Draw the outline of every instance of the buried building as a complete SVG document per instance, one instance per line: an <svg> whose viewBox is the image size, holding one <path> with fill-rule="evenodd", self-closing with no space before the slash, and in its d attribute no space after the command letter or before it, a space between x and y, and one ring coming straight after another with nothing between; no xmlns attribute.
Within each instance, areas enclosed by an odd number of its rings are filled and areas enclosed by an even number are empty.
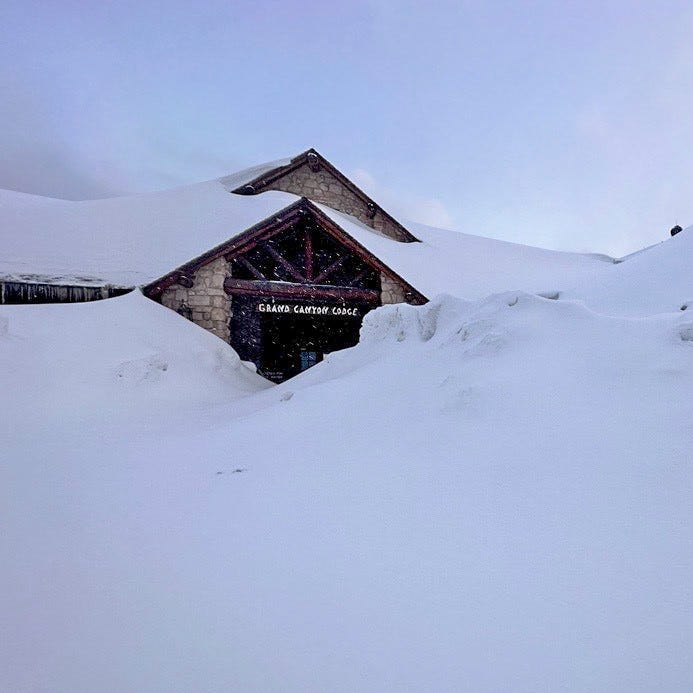
<svg viewBox="0 0 693 693"><path fill-rule="evenodd" d="M325 353L356 345L363 315L383 303L407 302L424 303L424 296L359 243L328 215L307 199L301 200L143 288L145 294L180 313L229 342L242 359L256 363L259 373L272 380L281 381L317 363Z"/></svg>
<svg viewBox="0 0 693 693"><path fill-rule="evenodd" d="M3 209L2 227L28 230L31 238L18 239L0 263L0 302L10 303L71 302L107 298L135 288L231 344L243 360L254 362L262 375L278 383L318 363L326 353L355 345L364 314L383 303L424 303L427 298L390 265L381 250L407 244L418 245L419 240L313 149L293 158L264 165L211 182L148 195L81 202L68 202L12 193L12 202ZM31 263L20 248L23 241L34 245Z"/></svg>

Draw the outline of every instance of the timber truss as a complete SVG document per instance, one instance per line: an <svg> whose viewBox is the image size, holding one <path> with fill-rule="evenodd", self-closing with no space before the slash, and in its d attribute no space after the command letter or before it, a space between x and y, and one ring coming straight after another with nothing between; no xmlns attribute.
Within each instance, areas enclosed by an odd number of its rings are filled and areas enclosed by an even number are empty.
<svg viewBox="0 0 693 693"><path fill-rule="evenodd" d="M302 199L273 216L145 287L144 292L152 298L159 297L165 289L176 284L188 287L193 286L195 273L198 268L220 257L230 263L230 272L223 287L228 294L260 297L357 300L376 305L380 303L381 276L387 277L402 287L405 298L409 303L420 304L428 301L423 295L366 249L309 200Z"/></svg>

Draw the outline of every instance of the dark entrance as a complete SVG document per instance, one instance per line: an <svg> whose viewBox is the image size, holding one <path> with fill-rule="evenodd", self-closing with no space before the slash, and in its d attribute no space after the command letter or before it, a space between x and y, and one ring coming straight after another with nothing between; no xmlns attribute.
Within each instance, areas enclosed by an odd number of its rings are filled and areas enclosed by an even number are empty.
<svg viewBox="0 0 693 693"><path fill-rule="evenodd" d="M338 350L353 346L358 342L362 311L356 316L325 316L293 314L261 314L260 319L261 336L264 347L260 360L259 371L266 377L275 381L281 381L291 377L322 361L325 354Z"/></svg>
<svg viewBox="0 0 693 693"><path fill-rule="evenodd" d="M242 359L254 361L260 374L275 382L281 382L319 363L328 353L354 346L358 341L362 319L366 312L375 306L363 302L321 301L296 301L268 298L235 297L230 341Z"/></svg>
<svg viewBox="0 0 693 693"><path fill-rule="evenodd" d="M229 274L224 283L224 289L232 298L231 343L243 360L255 362L260 373L276 382L281 382L318 363L326 353L356 345L364 314L381 304L381 273L389 273L388 269L317 208L302 200L285 213L247 233L224 255L229 263Z"/></svg>
<svg viewBox="0 0 693 693"><path fill-rule="evenodd" d="M146 287L148 297L159 297L171 286L178 284L186 288L196 287L196 270L222 257L228 265L223 287L230 300L229 341L243 361L254 362L261 374L276 382L283 381L320 362L325 354L356 345L364 314L382 304L384 280L388 281L385 295L388 302L396 299L419 305L428 300L345 230L331 214L306 199L302 199ZM210 302L210 315L202 318L205 328L215 312L223 317L228 304L215 294Z"/></svg>

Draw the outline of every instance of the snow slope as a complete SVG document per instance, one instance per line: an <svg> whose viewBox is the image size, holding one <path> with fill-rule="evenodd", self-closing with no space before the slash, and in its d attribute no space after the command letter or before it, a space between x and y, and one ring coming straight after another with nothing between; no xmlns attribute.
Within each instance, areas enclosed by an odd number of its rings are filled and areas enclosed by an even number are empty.
<svg viewBox="0 0 693 693"><path fill-rule="evenodd" d="M623 262L614 265L606 272L589 280L581 278L565 292L566 296L578 298L602 313L632 316L642 316L693 308L693 227L689 227L673 237L625 258Z"/></svg>
<svg viewBox="0 0 693 693"><path fill-rule="evenodd" d="M267 387L267 382L241 364L235 351L212 334L200 329L177 314L147 299L137 290L116 299L80 304L13 306L0 306L0 361L2 365L2 390L5 394L6 416L15 422L7 433L14 436L18 428L34 430L38 421L60 427L65 423L100 422L117 419L131 424L134 419L149 420L159 408L172 413L183 404L190 408L243 396Z"/></svg>
<svg viewBox="0 0 693 693"><path fill-rule="evenodd" d="M693 532L693 426L687 413L693 391L693 317L683 312L638 320L597 315L580 304L512 291L472 302L444 296L423 307L387 306L367 316L359 346L337 353L295 380L238 399L239 391L257 388L226 353L228 397L223 398L210 336L135 295L82 306L0 307L6 325L0 371L3 388L27 402L53 399L35 412L7 407L1 420L0 483L2 518L0 606L6 635L0 648L0 689L15 691L513 691L689 691L693 685ZM172 366L149 381L153 352ZM123 363L137 363L128 382L122 383Z"/></svg>
<svg viewBox="0 0 693 693"><path fill-rule="evenodd" d="M692 460L693 326L691 279L693 228L615 264L597 256L557 253L415 225L421 244L400 244L384 239L349 217L322 208L359 241L429 296L448 291L423 307L386 306L366 316L360 343L281 386L271 386L243 366L228 345L136 292L108 301L72 305L0 306L0 606L4 636L0 645L0 690L17 692L416 691L690 691L693 687L693 473ZM159 262L179 264L297 198L277 192L241 198L215 182L147 196L80 204L0 193L3 272L93 273L126 283L157 275Z"/></svg>

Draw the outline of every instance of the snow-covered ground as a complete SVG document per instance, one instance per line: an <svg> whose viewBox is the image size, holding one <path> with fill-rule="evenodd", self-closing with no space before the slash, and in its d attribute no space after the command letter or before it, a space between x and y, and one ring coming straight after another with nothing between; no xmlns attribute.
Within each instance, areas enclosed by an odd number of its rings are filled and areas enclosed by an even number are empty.
<svg viewBox="0 0 693 693"><path fill-rule="evenodd" d="M367 315L360 343L280 386L269 386L241 364L229 346L137 293L87 305L0 306L0 384L4 395L0 423L0 610L0 690L24 692L161 691L690 691L693 687L693 419L693 308L681 310L693 297L693 229L615 265L597 257L561 254L419 228L421 253L457 254L467 264L437 287L430 268L417 268L428 291L448 291L423 307L387 306ZM418 267L402 252L399 270Z"/></svg>

